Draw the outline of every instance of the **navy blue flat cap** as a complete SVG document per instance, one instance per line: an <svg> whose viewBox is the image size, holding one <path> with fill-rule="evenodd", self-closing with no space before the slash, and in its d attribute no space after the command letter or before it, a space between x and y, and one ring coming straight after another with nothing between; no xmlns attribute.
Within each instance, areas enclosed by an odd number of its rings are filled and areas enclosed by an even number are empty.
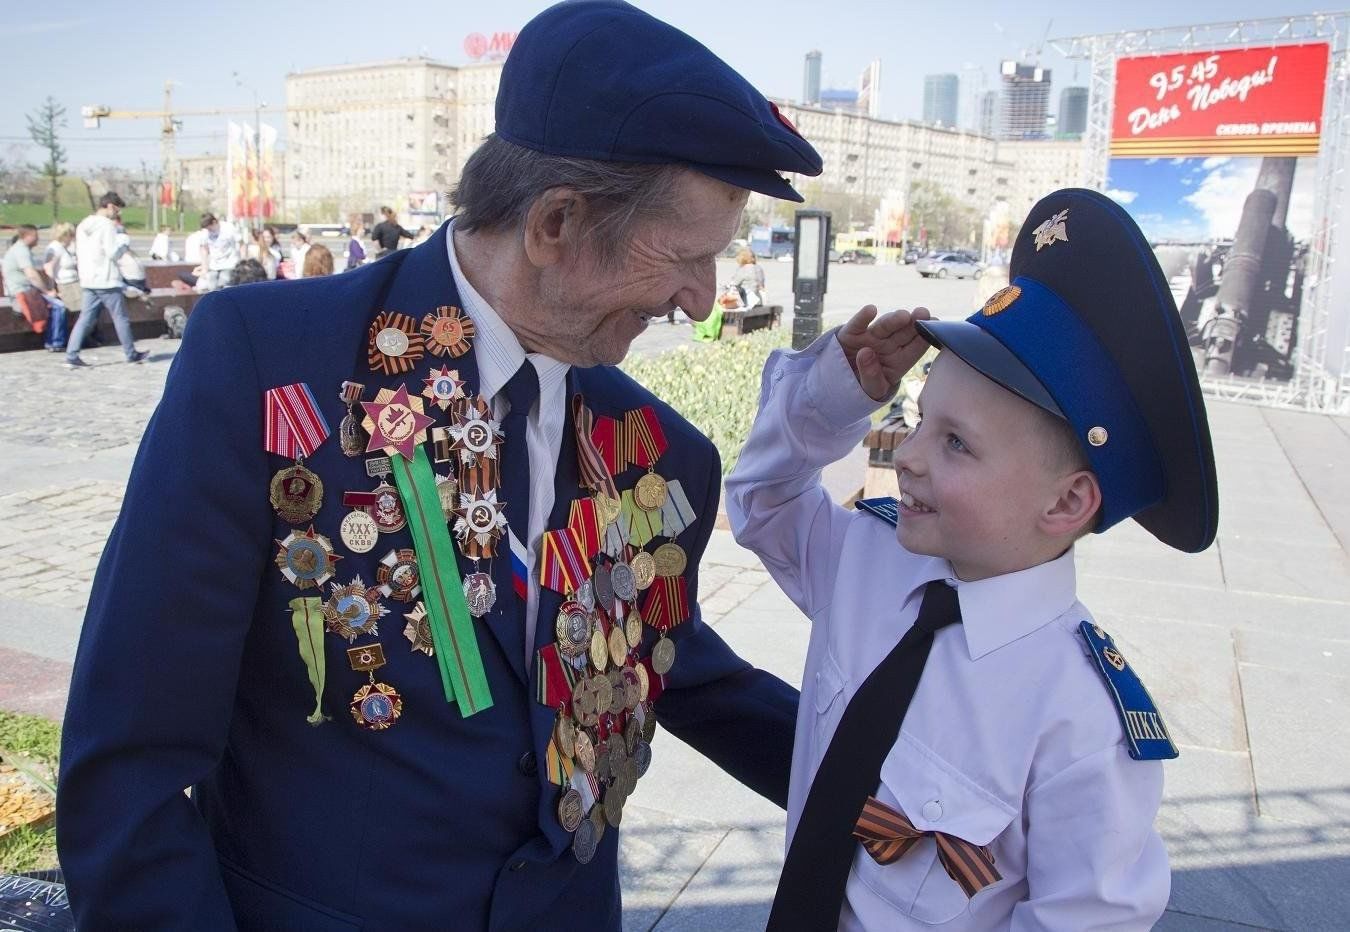
<svg viewBox="0 0 1350 932"><path fill-rule="evenodd" d="M981 310L964 321L930 321L918 326L929 342L951 352L994 381L1070 423L1101 486L1103 497L1099 531L1131 516L1168 546L1191 553L1209 547L1217 533L1218 491L1209 428L1191 351L1166 279L1143 235L1123 207L1098 192L1071 188L1050 194L1033 207L1015 243L1009 272L1012 284L991 297Z"/></svg>
<svg viewBox="0 0 1350 932"><path fill-rule="evenodd" d="M804 200L779 173L818 175L822 169L821 157L777 108L728 65L688 35L621 0L567 0L543 11L520 30L504 66L496 102L495 134L508 142L547 154L606 161L684 165L735 186L789 200Z"/></svg>

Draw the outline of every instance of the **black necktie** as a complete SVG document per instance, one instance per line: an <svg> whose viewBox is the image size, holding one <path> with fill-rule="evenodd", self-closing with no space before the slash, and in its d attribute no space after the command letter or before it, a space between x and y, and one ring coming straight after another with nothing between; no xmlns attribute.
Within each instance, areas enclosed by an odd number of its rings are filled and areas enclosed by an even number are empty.
<svg viewBox="0 0 1350 932"><path fill-rule="evenodd" d="M528 358L502 389L509 405L509 410L502 423L504 438L501 468L501 487L509 529L528 550L530 542L529 525L530 497L530 465L527 441L527 418L531 408L539 398L540 390L537 372ZM518 599L517 616L524 626L526 606L524 597ZM497 554L507 566L511 566L510 554ZM546 480L552 483L552 475Z"/></svg>
<svg viewBox="0 0 1350 932"><path fill-rule="evenodd" d="M961 620L956 590L940 579L927 584L916 621L890 653L864 681L847 706L813 780L781 876L767 928L773 932L796 930L822 931L837 929L849 872L859 842L852 833L864 805L879 785L881 765L896 741L938 629Z"/></svg>

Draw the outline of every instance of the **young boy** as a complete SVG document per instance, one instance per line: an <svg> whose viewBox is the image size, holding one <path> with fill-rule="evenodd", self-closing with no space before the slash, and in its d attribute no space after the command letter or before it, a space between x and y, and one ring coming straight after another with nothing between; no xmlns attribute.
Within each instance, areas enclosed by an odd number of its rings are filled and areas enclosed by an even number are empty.
<svg viewBox="0 0 1350 932"><path fill-rule="evenodd" d="M1170 889L1166 852L1153 826L1162 791L1161 759L1177 756L1165 726L1123 655L1076 598L1073 543L1131 516L1166 544L1191 553L1208 547L1217 531L1217 489L1207 422L1188 345L1165 279L1139 229L1118 205L1093 191L1066 189L1034 207L1012 253L1011 284L966 321L934 322L923 309L874 318L873 307L800 353L777 352L765 368L759 417L728 485L728 512L738 541L753 550L812 623L796 736L788 811L788 854L769 929L1145 929L1161 915ZM921 424L895 452L901 500L875 500L850 513L833 504L819 483L820 468L853 449L868 428L868 415L886 400L929 343L940 348L921 398Z"/></svg>

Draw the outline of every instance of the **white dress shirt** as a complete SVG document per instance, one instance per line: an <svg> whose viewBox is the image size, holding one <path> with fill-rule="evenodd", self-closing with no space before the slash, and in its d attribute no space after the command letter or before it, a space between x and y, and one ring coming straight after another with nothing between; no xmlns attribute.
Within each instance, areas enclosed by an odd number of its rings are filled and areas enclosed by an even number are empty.
<svg viewBox="0 0 1350 932"><path fill-rule="evenodd" d="M465 312L474 321L476 328L473 350L479 376L478 394L490 400L494 418L500 421L510 408L502 389L524 362L530 361L537 372L540 388L539 400L527 416L527 448L530 460L530 491L528 540L524 540L528 589L524 650L527 670L532 667L539 594L537 566L538 547L554 505L556 472L566 420L566 388L569 365L538 353L526 354L515 335L497 313L465 277L455 253L452 221L446 237L452 275ZM497 560L509 560L509 554L499 549ZM519 528L512 527L511 532L519 535Z"/></svg>
<svg viewBox="0 0 1350 932"><path fill-rule="evenodd" d="M957 588L963 623L939 630L897 742L884 760L875 796L905 814L921 830L946 832L991 849L1003 880L968 898L941 866L930 835L891 865L880 865L859 845L848 877L841 929L1062 930L1149 928L1164 911L1171 886L1165 850L1153 824L1163 791L1160 762L1131 760L1115 707L1076 627L1091 616L1076 599L1073 551L1049 563L977 582L957 581L947 560L910 554L900 546L889 523L834 504L820 483L820 470L857 446L877 405L860 390L832 331L801 353L777 351L765 366L758 419L727 485L728 514L738 542L757 553L780 586L812 621L792 763L787 834L789 846L815 773L851 696L915 621L926 582L942 578Z"/></svg>

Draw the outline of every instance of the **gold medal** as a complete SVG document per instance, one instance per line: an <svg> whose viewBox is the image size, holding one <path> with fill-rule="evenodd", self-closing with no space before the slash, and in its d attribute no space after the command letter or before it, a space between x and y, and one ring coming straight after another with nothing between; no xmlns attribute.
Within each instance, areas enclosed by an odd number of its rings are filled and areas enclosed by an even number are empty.
<svg viewBox="0 0 1350 932"><path fill-rule="evenodd" d="M598 713L607 714L613 701L613 688L607 677L602 674L597 674L590 680L595 694L595 702Z"/></svg>
<svg viewBox="0 0 1350 932"><path fill-rule="evenodd" d="M577 763L586 773L594 773L596 765L596 752L588 733L583 730L578 730L575 737L575 758Z"/></svg>
<svg viewBox="0 0 1350 932"><path fill-rule="evenodd" d="M614 667L622 667L626 657L628 645L624 629L617 625L612 625L608 639L609 658Z"/></svg>
<svg viewBox="0 0 1350 932"><path fill-rule="evenodd" d="M610 685L610 702L607 708L609 714L616 715L623 710L626 696L624 678L621 670L614 669L609 672L606 677Z"/></svg>
<svg viewBox="0 0 1350 932"><path fill-rule="evenodd" d="M620 792L616 792L617 787L611 787L605 795L603 806L607 823L618 829L622 820L623 808L626 801L626 796Z"/></svg>
<svg viewBox="0 0 1350 932"><path fill-rule="evenodd" d="M656 575L655 563L652 555L644 551L639 551L628 564L633 572L638 590L643 591L650 587L654 580Z"/></svg>
<svg viewBox="0 0 1350 932"><path fill-rule="evenodd" d="M294 465L280 470L271 479L269 499L275 512L285 521L291 524L300 524L312 520L318 513L322 505L323 483L316 474L298 462Z"/></svg>
<svg viewBox="0 0 1350 932"><path fill-rule="evenodd" d="M572 758L576 756L576 740L578 732L576 727L572 720L564 714L560 713L555 726L555 738L558 748L565 757Z"/></svg>
<svg viewBox="0 0 1350 932"><path fill-rule="evenodd" d="M584 814L582 810L582 799L577 790L569 787L560 797L557 810L559 820L564 830L570 833L576 831L584 819Z"/></svg>
<svg viewBox="0 0 1350 932"><path fill-rule="evenodd" d="M332 593L323 607L327 630L353 643L357 637L368 635L378 635L378 620L389 612L379 602L377 590L367 587L358 574L348 585L340 586L336 583L332 583Z"/></svg>
<svg viewBox="0 0 1350 932"><path fill-rule="evenodd" d="M659 509L665 502L667 495L667 482L652 470L637 480L633 493L634 501L643 509L650 512Z"/></svg>
<svg viewBox="0 0 1350 932"><path fill-rule="evenodd" d="M377 643L349 648L347 652L352 669L369 674L369 684L362 687L354 695L350 705L352 715L357 724L370 730L381 731L391 727L401 715L403 703L401 697L393 687L375 680L373 672L386 664L382 647Z"/></svg>
<svg viewBox="0 0 1350 932"><path fill-rule="evenodd" d="M559 610L555 624L555 633L559 651L566 657L573 658L586 654L591 644L591 620L583 605L577 601L570 600L563 603Z"/></svg>
<svg viewBox="0 0 1350 932"><path fill-rule="evenodd" d="M649 695L650 689L650 681L646 666L640 663L635 665L633 669L638 681L639 703L646 701Z"/></svg>
<svg viewBox="0 0 1350 932"><path fill-rule="evenodd" d="M632 667L626 667L623 672L624 707L630 711L634 710L641 700L639 679ZM634 719L629 721L634 724Z"/></svg>
<svg viewBox="0 0 1350 932"><path fill-rule="evenodd" d="M630 754L636 750L637 745L641 738L641 733L640 726L635 717L630 718L624 730L624 738L625 744Z"/></svg>
<svg viewBox="0 0 1350 932"><path fill-rule="evenodd" d="M679 576L683 574L687 566L687 557L682 547L673 542L668 542L657 548L653 555L656 576L669 577Z"/></svg>
<svg viewBox="0 0 1350 932"><path fill-rule="evenodd" d="M592 633L589 652L591 664L597 672L602 672L607 668L608 654L608 647L607 640L600 627L596 626Z"/></svg>
<svg viewBox="0 0 1350 932"><path fill-rule="evenodd" d="M589 819L595 828L597 843L602 839L607 825L605 821L603 807L602 805L596 805L592 807Z"/></svg>
<svg viewBox="0 0 1350 932"><path fill-rule="evenodd" d="M617 519L621 512L621 500L598 494L594 498L596 512L600 529L602 531Z"/></svg>
<svg viewBox="0 0 1350 932"><path fill-rule="evenodd" d="M674 643L663 634L654 647L651 656L652 668L654 672L663 676L673 668L676 652Z"/></svg>
<svg viewBox="0 0 1350 932"><path fill-rule="evenodd" d="M625 622L625 635L627 642L629 648L636 648L640 644L643 633L643 625L641 616L637 609L633 609L629 614Z"/></svg>

